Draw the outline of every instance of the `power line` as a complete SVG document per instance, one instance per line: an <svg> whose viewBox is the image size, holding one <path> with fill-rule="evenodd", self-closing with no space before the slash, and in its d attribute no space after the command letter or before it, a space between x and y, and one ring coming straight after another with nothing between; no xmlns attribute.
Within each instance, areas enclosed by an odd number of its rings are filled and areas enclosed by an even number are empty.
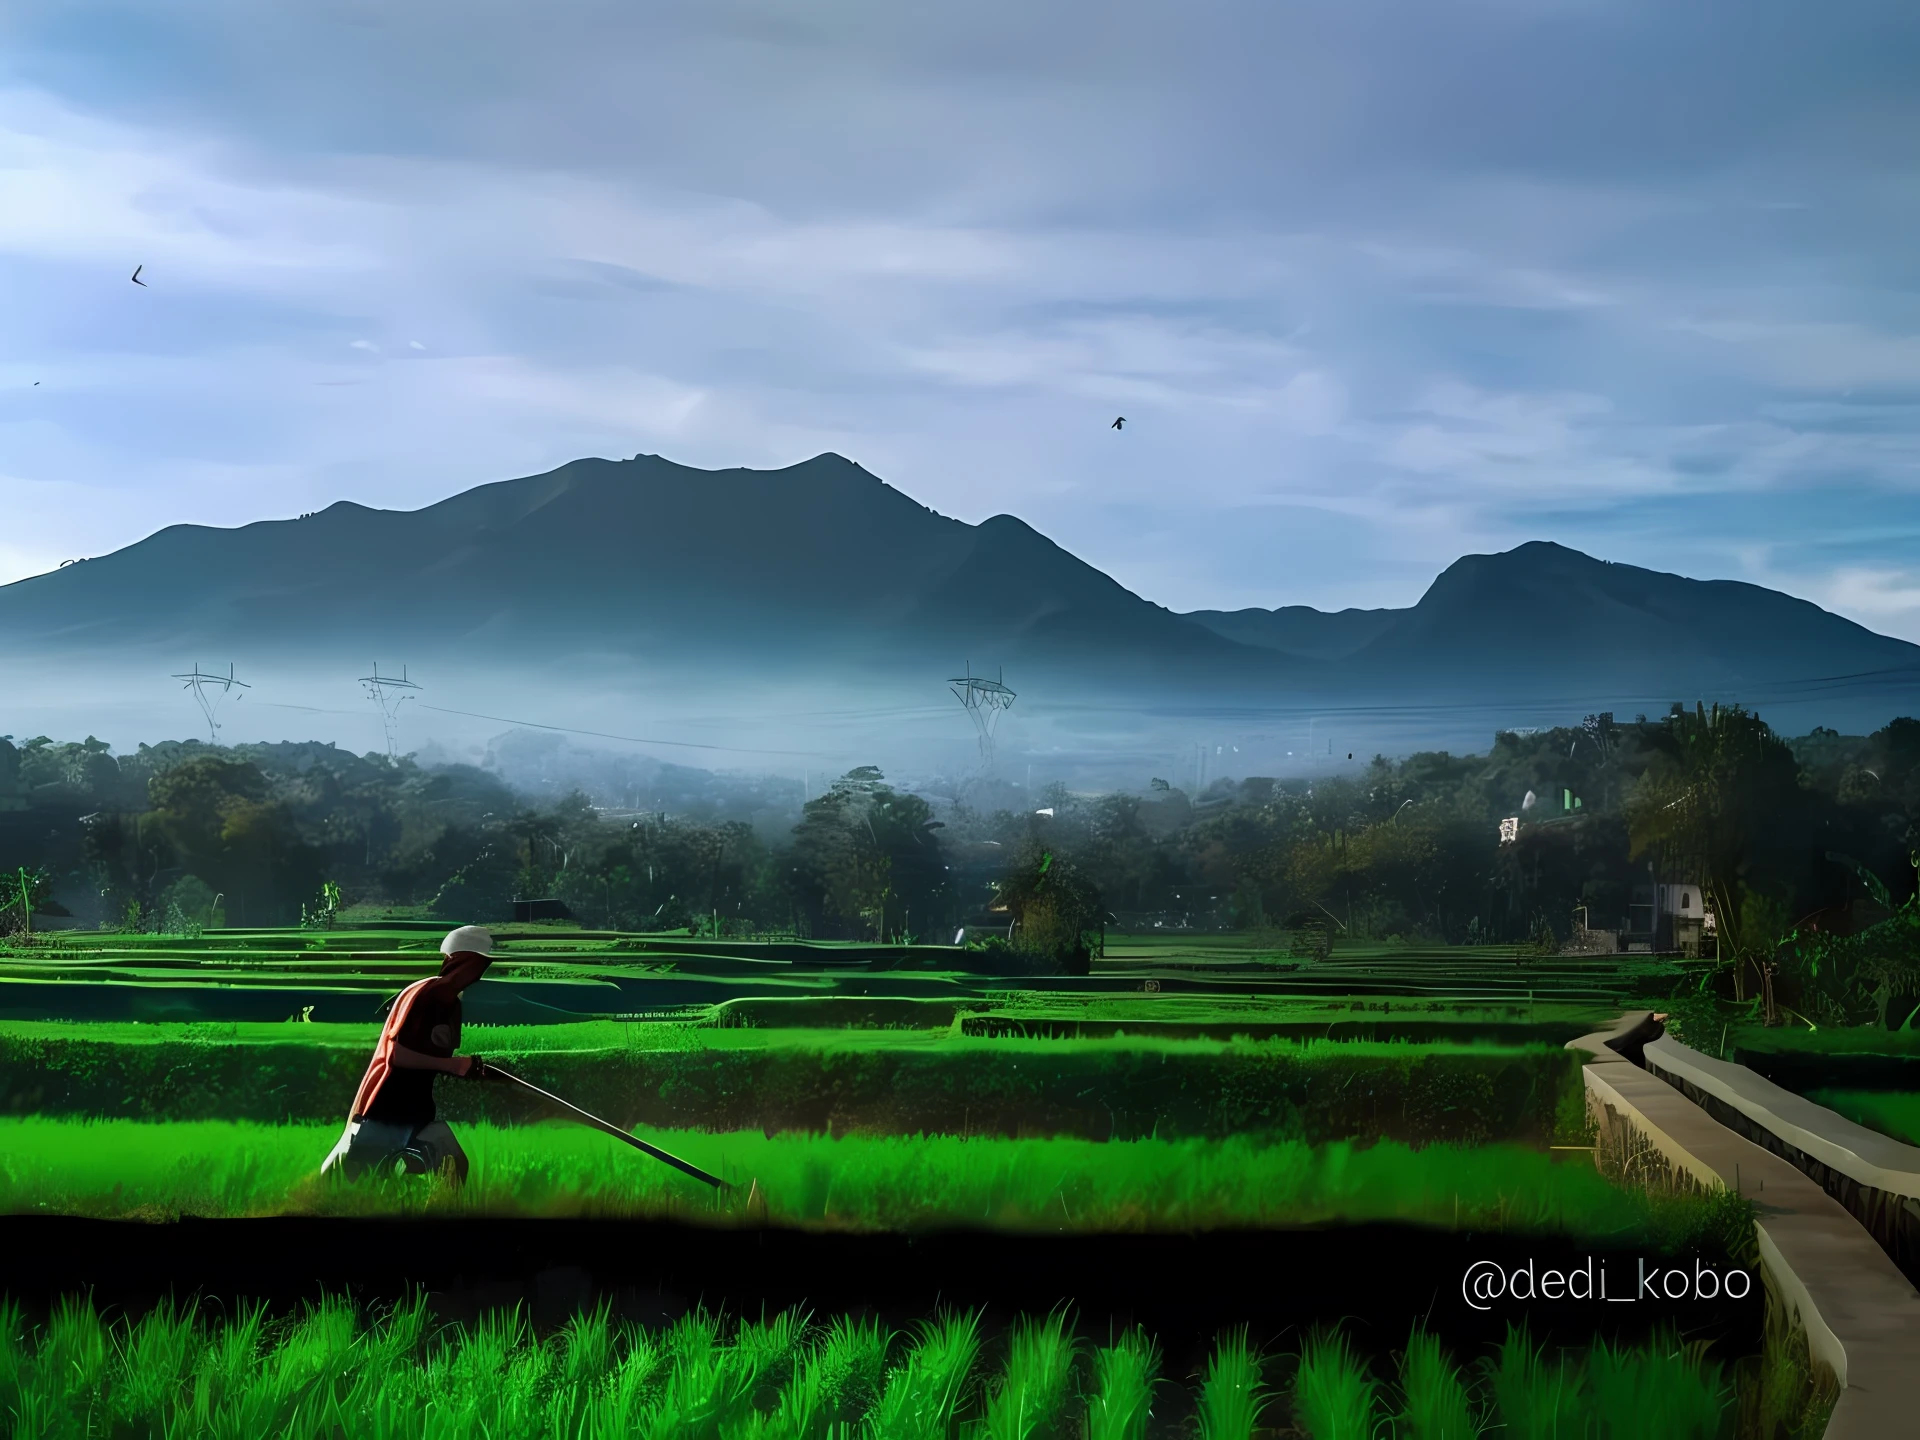
<svg viewBox="0 0 1920 1440"><path fill-rule="evenodd" d="M768 755L828 759L835 758L818 752L730 746L630 736L548 724L441 707L421 705L421 709L517 726L640 744L754 755Z"/></svg>

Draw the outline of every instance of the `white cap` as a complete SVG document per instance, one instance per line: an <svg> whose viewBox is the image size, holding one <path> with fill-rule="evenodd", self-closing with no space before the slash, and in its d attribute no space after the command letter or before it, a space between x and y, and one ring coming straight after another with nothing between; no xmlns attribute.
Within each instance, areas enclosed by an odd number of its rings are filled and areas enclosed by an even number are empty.
<svg viewBox="0 0 1920 1440"><path fill-rule="evenodd" d="M442 954L450 956L457 953L467 952L490 956L492 952L493 940L489 931L482 927L474 926L464 926L452 930L441 943L440 950Z"/></svg>

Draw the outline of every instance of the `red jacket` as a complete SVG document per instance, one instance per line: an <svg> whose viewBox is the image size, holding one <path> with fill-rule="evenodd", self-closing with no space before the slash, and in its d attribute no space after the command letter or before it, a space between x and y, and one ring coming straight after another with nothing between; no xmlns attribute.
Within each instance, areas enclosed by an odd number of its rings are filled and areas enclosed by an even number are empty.
<svg viewBox="0 0 1920 1440"><path fill-rule="evenodd" d="M350 1120L358 1120L365 1116L393 1071L392 1053L396 1044L407 1043L407 1048L430 1053L434 1046L418 1044L418 1037L410 1037L415 1043L401 1041L402 1031L408 1029L418 1003L429 989L444 982L445 976L436 975L414 983L403 990L393 1003L372 1057L350 1109Z"/></svg>

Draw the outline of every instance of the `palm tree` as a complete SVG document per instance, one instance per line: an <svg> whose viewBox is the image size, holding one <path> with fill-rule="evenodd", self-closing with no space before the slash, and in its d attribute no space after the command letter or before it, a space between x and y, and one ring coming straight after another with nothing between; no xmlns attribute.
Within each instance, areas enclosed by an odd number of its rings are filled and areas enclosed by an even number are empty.
<svg viewBox="0 0 1920 1440"><path fill-rule="evenodd" d="M1767 836L1791 825L1799 791L1797 766L1791 751L1758 716L1740 707L1717 705L1669 715L1660 754L1638 781L1627 803L1631 857L1655 856L1666 870L1698 879L1714 919L1722 961L1733 965L1736 997L1745 998L1745 963L1770 956L1780 937L1765 919L1779 907L1755 902L1766 894L1754 864Z"/></svg>

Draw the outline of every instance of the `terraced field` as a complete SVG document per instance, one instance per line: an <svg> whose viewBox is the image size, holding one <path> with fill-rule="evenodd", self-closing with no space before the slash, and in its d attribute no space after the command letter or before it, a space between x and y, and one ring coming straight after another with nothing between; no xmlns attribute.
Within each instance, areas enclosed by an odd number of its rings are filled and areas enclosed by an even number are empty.
<svg viewBox="0 0 1920 1440"><path fill-rule="evenodd" d="M1367 1035L1440 1015L1495 1026L1558 1020L1584 1029L1637 999L1669 993L1683 974L1678 966L1641 957L1601 960L1528 957L1503 947L1428 949L1384 947L1338 949L1326 960L1280 959L1236 937L1118 937L1085 977L992 974L982 953L957 948L703 941L681 937L511 927L498 933L500 955L489 977L468 994L468 1015L478 1022L529 1024L596 1018L716 1018L721 1024L927 1027L960 1022L963 1032L1089 1035L1146 1029L1188 1034ZM391 995L435 962L440 926L396 922L347 932L217 930L194 938L74 932L0 956L0 1019L276 1021L296 1016L331 1022L372 1021Z"/></svg>

